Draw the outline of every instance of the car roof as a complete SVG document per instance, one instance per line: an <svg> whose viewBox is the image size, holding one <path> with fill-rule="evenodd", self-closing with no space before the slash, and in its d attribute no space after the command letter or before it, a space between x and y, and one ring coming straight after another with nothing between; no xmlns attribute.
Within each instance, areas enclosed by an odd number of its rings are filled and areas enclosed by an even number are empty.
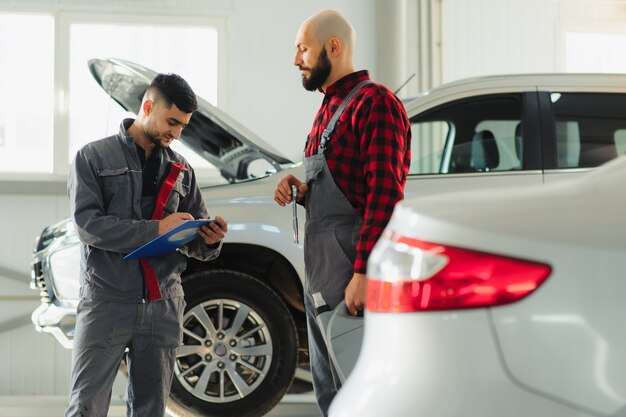
<svg viewBox="0 0 626 417"><path fill-rule="evenodd" d="M531 91L575 92L585 92L626 93L626 74L574 73L544 73L540 74L520 74L490 75L463 79L447 83L433 89L416 98L405 102L405 106L410 116L420 112L426 107L430 108L436 105L455 100L473 96L506 93L517 93Z"/></svg>

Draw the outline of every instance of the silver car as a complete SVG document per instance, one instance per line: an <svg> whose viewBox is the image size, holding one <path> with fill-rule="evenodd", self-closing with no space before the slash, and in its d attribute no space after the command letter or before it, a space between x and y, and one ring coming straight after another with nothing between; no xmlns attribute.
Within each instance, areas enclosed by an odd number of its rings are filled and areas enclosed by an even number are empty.
<svg viewBox="0 0 626 417"><path fill-rule="evenodd" d="M330 407L330 417L428 416L453 417L507 416L512 417L548 416L561 417L623 416L626 405L626 337L624 332L626 249L624 208L626 204L626 156L622 156L580 179L543 186L518 187L514 189L470 191L407 200L397 205L389 224L370 257L368 265L368 291L365 340L356 366Z"/></svg>
<svg viewBox="0 0 626 417"><path fill-rule="evenodd" d="M219 170L223 185L201 187L209 210L229 219L229 232L218 260L206 263L190 261L183 278L187 304L184 321L184 345L179 349L169 408L174 415L259 416L270 410L289 389L294 393L310 389L306 372L308 355L302 294L304 269L301 243L294 245L291 208L279 208L272 199L278 176L290 173L302 178L302 167L281 156L266 143L206 101L200 100L200 106L180 140ZM623 152L625 141L626 75L556 75L488 77L467 80L443 86L406 103L413 130L413 158L405 196L409 197L459 190L542 184L575 177ZM33 265L33 287L42 293L42 305L31 315L36 329L54 335L65 347L71 348L78 295L78 241L71 222L66 220L44 229L36 244ZM137 64L115 59L90 61L89 67L94 77L111 97L128 111L138 111L141 96L155 73ZM356 359L349 344L360 344L363 320L333 319L328 337L347 376ZM214 352L213 328L238 338L238 343L224 352ZM301 376L292 384L294 374ZM298 208L301 220L305 214Z"/></svg>

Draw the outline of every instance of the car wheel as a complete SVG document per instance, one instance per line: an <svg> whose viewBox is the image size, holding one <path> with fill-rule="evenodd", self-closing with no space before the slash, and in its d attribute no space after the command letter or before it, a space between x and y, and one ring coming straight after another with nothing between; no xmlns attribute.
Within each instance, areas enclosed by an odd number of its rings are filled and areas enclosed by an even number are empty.
<svg viewBox="0 0 626 417"><path fill-rule="evenodd" d="M185 278L183 283L187 305L183 320L183 345L178 348L168 410L176 416L229 416L248 417L264 415L277 404L290 387L295 373L298 346L296 328L291 315L285 304L271 288L256 278L240 272L228 270L210 270L195 273Z"/></svg>

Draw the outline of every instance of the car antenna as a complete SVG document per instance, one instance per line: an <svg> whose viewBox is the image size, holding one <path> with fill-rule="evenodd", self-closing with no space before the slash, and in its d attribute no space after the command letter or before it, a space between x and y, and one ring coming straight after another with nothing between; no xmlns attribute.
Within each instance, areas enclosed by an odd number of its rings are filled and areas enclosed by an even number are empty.
<svg viewBox="0 0 626 417"><path fill-rule="evenodd" d="M402 88L406 86L413 77L415 77L416 73L413 73L403 84L394 91L394 94L398 95L397 94Z"/></svg>

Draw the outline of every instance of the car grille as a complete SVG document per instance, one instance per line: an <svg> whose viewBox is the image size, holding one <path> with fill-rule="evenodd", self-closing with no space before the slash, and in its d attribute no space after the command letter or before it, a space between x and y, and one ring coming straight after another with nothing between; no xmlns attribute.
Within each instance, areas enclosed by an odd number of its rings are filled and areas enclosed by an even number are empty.
<svg viewBox="0 0 626 417"><path fill-rule="evenodd" d="M33 263L33 282L37 290L39 290L41 299L42 302L49 303L51 300L48 293L43 273L43 269L42 262L38 261Z"/></svg>

